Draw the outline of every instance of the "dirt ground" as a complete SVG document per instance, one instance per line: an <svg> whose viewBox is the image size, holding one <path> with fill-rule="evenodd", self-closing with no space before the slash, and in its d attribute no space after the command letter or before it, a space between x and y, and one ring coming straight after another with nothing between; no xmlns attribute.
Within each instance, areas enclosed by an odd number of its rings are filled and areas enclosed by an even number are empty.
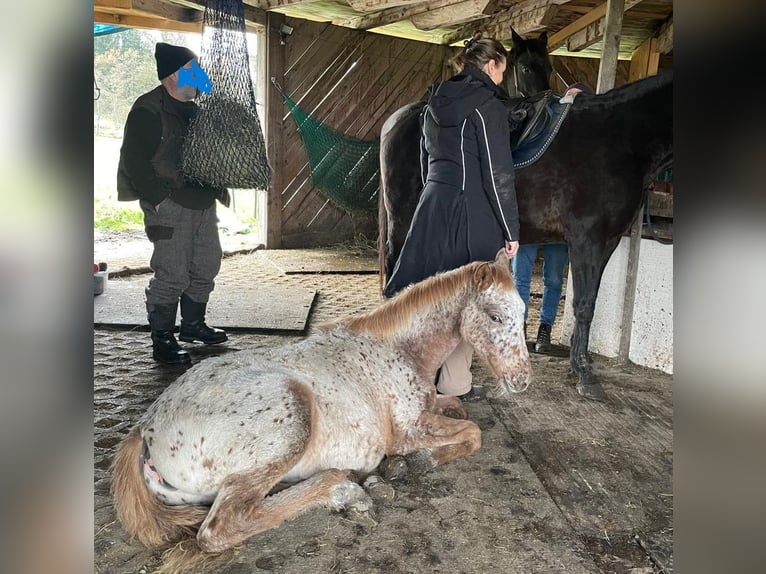
<svg viewBox="0 0 766 574"><path fill-rule="evenodd" d="M532 354L534 380L529 390L504 402L486 398L465 404L470 417L483 429L481 451L420 476L393 481L386 497L377 492L372 522L319 508L246 542L205 570L225 574L260 572L357 574L378 573L633 573L672 572L672 467L673 461L672 376L594 356L595 368L610 398L602 404L585 401L576 394L564 347L556 347L551 355ZM152 361L149 336L145 330L94 329L95 519L95 571L104 574L150 573L160 564L161 553L127 540L115 516L109 492L108 467L116 445L145 409L180 372ZM254 252L225 257L218 281L247 276L254 289L260 284L294 285L318 290L310 316L309 331L319 322L374 307L379 303L377 274L286 274ZM214 354L263 345L278 345L296 337L231 331L229 343L219 347L188 346L195 362ZM125 244L130 237L100 237L94 249L94 257L118 254L114 246ZM541 288L538 269L533 284L529 336L535 336ZM111 269L141 268L142 254L108 258ZM477 362L474 367L475 384L482 390L491 382L488 370ZM148 275L136 275L124 280L148 281Z"/></svg>

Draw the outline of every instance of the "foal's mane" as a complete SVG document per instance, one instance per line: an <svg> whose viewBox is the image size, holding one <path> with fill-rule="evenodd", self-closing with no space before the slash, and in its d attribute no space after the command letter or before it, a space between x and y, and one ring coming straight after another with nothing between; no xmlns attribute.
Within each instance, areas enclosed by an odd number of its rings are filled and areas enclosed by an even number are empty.
<svg viewBox="0 0 766 574"><path fill-rule="evenodd" d="M324 325L325 329L340 324L344 325L353 333L367 333L385 338L391 338L410 322L412 316L424 310L436 308L458 295L474 288L473 278L476 270L482 265L487 265L487 262L475 262L455 270L439 274L405 289L373 311L344 318ZM493 270L493 278L497 279L497 274Z"/></svg>

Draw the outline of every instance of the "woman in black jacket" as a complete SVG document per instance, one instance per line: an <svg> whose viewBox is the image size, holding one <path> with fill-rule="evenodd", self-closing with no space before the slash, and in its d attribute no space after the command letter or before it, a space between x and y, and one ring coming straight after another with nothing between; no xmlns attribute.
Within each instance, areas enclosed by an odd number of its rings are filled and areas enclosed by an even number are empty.
<svg viewBox="0 0 766 574"><path fill-rule="evenodd" d="M504 246L509 257L513 257L518 249L519 228L507 113L503 93L499 87L506 67L507 52L500 42L478 35L467 42L455 61L462 71L450 79L431 87L431 98L421 114L421 171L424 187L398 260L383 292L389 298L405 287L440 272L454 269L473 261L494 260L498 250ZM472 349L462 342L441 368L437 389L442 394L463 396L471 391L471 365Z"/></svg>

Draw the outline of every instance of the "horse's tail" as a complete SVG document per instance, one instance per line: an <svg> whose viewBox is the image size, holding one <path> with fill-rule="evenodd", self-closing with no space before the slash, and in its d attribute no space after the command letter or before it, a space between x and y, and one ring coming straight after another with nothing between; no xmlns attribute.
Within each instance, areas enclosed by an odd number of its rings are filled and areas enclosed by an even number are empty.
<svg viewBox="0 0 766 574"><path fill-rule="evenodd" d="M201 506L169 506L162 503L154 497L145 484L140 459L142 440L139 428L135 427L119 445L112 464L112 494L114 498L116 513L123 527L131 538L138 538L141 543L150 548L164 546L182 539L195 536L209 509Z"/></svg>

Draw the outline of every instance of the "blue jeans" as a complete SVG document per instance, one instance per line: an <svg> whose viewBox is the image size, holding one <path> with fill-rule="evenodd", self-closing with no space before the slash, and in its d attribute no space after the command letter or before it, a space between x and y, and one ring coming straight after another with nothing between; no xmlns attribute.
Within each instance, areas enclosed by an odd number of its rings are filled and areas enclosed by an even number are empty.
<svg viewBox="0 0 766 574"><path fill-rule="evenodd" d="M564 269L568 262L568 246L564 243L538 245L534 244L521 245L512 263L514 279L520 295L526 306L525 317L526 322L530 291L532 271L537 254L538 246L543 248L543 292L540 322L545 323L552 326L555 320L563 286L563 275Z"/></svg>

